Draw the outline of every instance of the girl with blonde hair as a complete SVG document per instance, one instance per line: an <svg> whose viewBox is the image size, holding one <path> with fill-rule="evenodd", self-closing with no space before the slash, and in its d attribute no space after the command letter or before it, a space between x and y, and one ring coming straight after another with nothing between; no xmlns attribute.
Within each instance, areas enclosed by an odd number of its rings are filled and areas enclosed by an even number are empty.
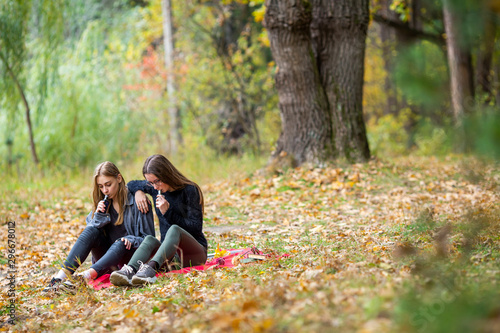
<svg viewBox="0 0 500 333"><path fill-rule="evenodd" d="M135 251L147 236L155 236L153 212L142 213L138 210L134 198L125 185L125 181L117 167L112 162L103 162L96 167L93 178L94 182L93 193L93 208L86 218L86 227L76 241L58 273L52 279L44 291L57 290L62 286L69 288L75 287L69 282L65 281L67 277L72 276L79 267L92 252L92 267L77 275L86 280L94 279L115 269L129 261Z"/></svg>

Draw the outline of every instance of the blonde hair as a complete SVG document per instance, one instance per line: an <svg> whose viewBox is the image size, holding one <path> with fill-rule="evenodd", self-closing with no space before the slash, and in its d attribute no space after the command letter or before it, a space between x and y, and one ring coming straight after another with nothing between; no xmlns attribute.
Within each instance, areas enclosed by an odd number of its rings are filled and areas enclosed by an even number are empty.
<svg viewBox="0 0 500 333"><path fill-rule="evenodd" d="M121 175L119 169L111 162L107 161L102 163L97 166L94 172L94 186L92 195L93 197L93 217L97 207L98 203L104 199L104 195L100 189L97 183L97 177L102 176L118 178L119 174L122 178L122 181L118 185L118 190L116 195L114 198L118 204L119 209L118 214L118 218L114 225L120 225L123 223L124 207L127 197L127 189L125 183L125 181Z"/></svg>

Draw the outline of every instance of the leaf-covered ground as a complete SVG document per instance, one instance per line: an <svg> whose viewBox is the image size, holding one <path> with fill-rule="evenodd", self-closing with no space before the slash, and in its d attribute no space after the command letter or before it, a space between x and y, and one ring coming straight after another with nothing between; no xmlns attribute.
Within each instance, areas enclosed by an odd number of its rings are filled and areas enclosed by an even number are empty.
<svg viewBox="0 0 500 333"><path fill-rule="evenodd" d="M47 295L41 291L84 227L84 218L90 209L89 188L74 185L37 187L2 192L0 211L2 218L0 263L4 282L7 274L8 221L15 221L17 278L16 285L16 326L8 325L7 281L3 283L1 303L2 330L23 331L103 331L248 332L317 332L336 331L387 332L413 331L418 332L475 331L492 332L500 330L499 281L499 248L500 244L499 199L500 172L498 166L471 159L451 157L443 160L431 158L398 160L391 162L372 161L367 164L341 167L313 168L304 167L272 175L257 172L252 176L202 186L206 197L205 230L212 253L218 245L222 248L256 247L268 253L288 253L290 257L239 266L233 269L198 272L161 279L156 284L140 288L111 288L98 291L82 289L75 295Z"/></svg>

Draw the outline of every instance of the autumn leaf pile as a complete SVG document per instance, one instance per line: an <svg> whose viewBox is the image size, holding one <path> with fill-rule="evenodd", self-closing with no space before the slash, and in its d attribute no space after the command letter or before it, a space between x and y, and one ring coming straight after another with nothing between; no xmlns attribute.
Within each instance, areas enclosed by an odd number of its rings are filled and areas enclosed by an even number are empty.
<svg viewBox="0 0 500 333"><path fill-rule="evenodd" d="M248 264L241 264L232 269L217 269L162 278L155 284L139 288L110 288L97 291L81 288L76 295L60 294L44 294L42 290L85 226L84 218L90 209L89 187L77 186L21 189L2 194L1 212L4 222L16 221L17 291L17 326L2 324L1 330L24 331L103 331L115 330L135 332L158 330L180 332L296 332L349 331L369 332L418 331L439 321L441 315L452 311L454 302L440 301L441 308L425 316L426 300L417 300L409 307L406 302L412 293L427 295L425 289L446 272L459 272L464 285L474 285L480 290L499 290L499 195L500 173L497 165L468 158L449 157L443 160L432 158L407 158L389 162L373 160L366 164L318 168L306 166L269 174L258 171L254 175L201 186L205 194L205 231L209 244L209 253L218 247L225 249L255 247L274 257L286 253L290 256ZM474 324L486 333L500 326L499 308L492 307ZM7 265L6 254L7 226L0 230L2 272ZM7 321L5 310L7 299L2 297L2 323ZM455 302L467 293L464 289L455 293Z"/></svg>

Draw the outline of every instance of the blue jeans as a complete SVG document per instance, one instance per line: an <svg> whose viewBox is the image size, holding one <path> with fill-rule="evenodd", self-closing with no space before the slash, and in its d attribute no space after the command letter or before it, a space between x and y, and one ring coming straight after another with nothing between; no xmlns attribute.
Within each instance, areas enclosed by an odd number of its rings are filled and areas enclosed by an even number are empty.
<svg viewBox="0 0 500 333"><path fill-rule="evenodd" d="M93 262L92 268L97 272L98 276L108 273L129 261L135 251L134 248L127 250L123 242L119 239L112 243L110 239L104 234L103 230L91 226L87 226L77 239L62 267L68 270L73 274L80 265L87 259L88 255L92 252Z"/></svg>

